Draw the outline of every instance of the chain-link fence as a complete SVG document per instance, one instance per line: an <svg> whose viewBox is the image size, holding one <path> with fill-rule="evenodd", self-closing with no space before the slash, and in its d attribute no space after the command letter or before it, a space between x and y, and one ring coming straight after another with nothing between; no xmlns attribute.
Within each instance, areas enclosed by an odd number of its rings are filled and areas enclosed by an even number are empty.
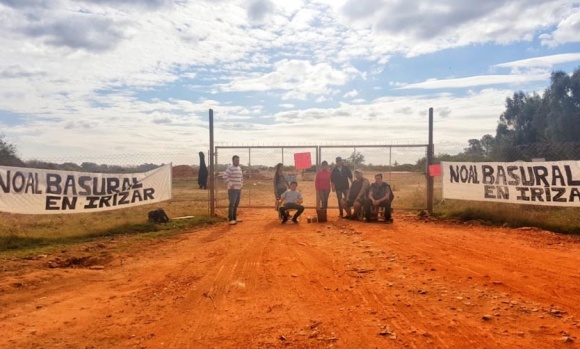
<svg viewBox="0 0 580 349"><path fill-rule="evenodd" d="M342 157L351 170L360 169L371 182L375 173L383 173L385 180L392 185L395 195L394 208L401 210L426 209L427 203L426 144L397 145L320 145L246 146L217 146L215 153L215 208L227 208L227 191L219 176L231 162L232 155L239 155L245 174L245 185L243 190L241 207L272 208L274 204L273 178L275 164L282 163L286 175L291 179L296 179L305 198L305 205L312 208L316 206L316 195L314 189L314 178L319 164L325 160L333 167L336 156ZM210 190L200 189L197 183L200 161L199 152L204 152L205 160L209 166L209 151L202 149L157 153L135 153L113 154L89 157L82 156L36 159L23 159L26 167L85 172L121 173L144 172L168 163L173 163L173 198L171 202L210 211ZM494 158L491 153L474 156L468 152L468 144L444 142L435 145L435 164L445 157L447 161L530 161L539 159L550 161L580 159L580 143L536 143L504 149L501 158ZM313 166L309 169L297 171L294 165L295 153L310 153ZM436 177L434 181L434 199L437 203L442 197L441 178ZM337 199L331 194L330 205L337 208Z"/></svg>
<svg viewBox="0 0 580 349"><path fill-rule="evenodd" d="M426 167L418 165L421 159L426 157L427 145L341 145L323 146L217 146L215 153L216 184L215 189L216 208L226 208L228 204L226 187L221 178L221 174L226 170L234 155L238 155L244 171L244 184L240 207L264 208L274 208L275 202L273 181L276 163L282 163L286 177L291 180L297 180L299 184L298 188L304 196L304 205L308 208L316 208L316 193L314 187L314 179L321 161L326 161L333 167L336 157L341 156L350 170L359 169L372 182L375 173L382 173L385 179L391 186L395 195L394 208L400 210L427 209ZM296 170L294 156L298 153L310 153L312 167L302 170ZM330 206L337 208L337 199L331 195Z"/></svg>

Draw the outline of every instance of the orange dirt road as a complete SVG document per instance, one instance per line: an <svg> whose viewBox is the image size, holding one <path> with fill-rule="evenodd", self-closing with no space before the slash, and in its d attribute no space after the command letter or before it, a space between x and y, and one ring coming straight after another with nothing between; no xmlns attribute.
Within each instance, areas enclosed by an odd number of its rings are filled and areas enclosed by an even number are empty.
<svg viewBox="0 0 580 349"><path fill-rule="evenodd" d="M329 223L306 223L307 210L300 224L278 224L274 210L241 210L242 223L231 227L225 223L155 242L142 242L128 249L116 248L118 241L91 244L76 252L100 262L99 266L70 268L56 267L71 251L27 261L2 260L0 287L0 348L471 348L569 348L578 346L580 330L580 244L578 238L531 229L508 229L425 219L403 213L395 214L393 225L337 220L334 210L329 211Z"/></svg>

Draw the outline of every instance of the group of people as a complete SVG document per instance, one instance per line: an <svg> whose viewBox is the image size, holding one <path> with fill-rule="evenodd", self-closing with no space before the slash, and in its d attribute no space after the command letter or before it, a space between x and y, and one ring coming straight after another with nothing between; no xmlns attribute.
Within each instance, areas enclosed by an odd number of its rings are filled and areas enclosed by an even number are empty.
<svg viewBox="0 0 580 349"><path fill-rule="evenodd" d="M392 222L391 211L391 203L394 198L390 185L384 181L381 173L374 175L375 182L371 184L364 176L361 170L355 170L353 175L350 169L344 163L342 157L337 157L334 168L330 170L327 160L321 163L321 168L317 173L315 179L315 188L318 198L317 207L326 210L328 206L328 201L331 191L336 193L340 218L351 219L355 220L359 218L363 209L365 221L371 221L372 208L384 207L385 222ZM298 219L304 210L302 194L297 190L298 185L297 181L288 181L283 171L283 163L276 164L273 183L277 207L284 223L290 220L298 224ZM229 203L228 212L228 218L229 224L234 225L242 221L237 216L237 209L239 205L243 180L243 173L239 163L239 156L235 155L232 158L232 165L228 167L223 176L227 186ZM289 210L295 210L294 214L290 216Z"/></svg>
<svg viewBox="0 0 580 349"><path fill-rule="evenodd" d="M381 173L375 174L375 182L371 184L364 176L361 170L355 170L353 175L350 169L344 163L342 157L337 157L334 168L330 170L327 160L321 163L321 168L317 173L315 179L315 189L318 195L317 207L326 210L328 206L328 201L331 191L336 193L339 210L339 218L358 220L363 209L365 221L371 221L372 208L384 207L385 222L392 222L391 211L391 203L394 198L390 185L384 181ZM283 173L283 166L280 162L276 167L274 179L274 190L277 202L280 202L280 214L284 216L282 222L286 222L289 218L288 209L297 209L296 213L291 217L294 222L304 210L301 194L295 195L297 183L287 181ZM287 196L291 196L290 200Z"/></svg>

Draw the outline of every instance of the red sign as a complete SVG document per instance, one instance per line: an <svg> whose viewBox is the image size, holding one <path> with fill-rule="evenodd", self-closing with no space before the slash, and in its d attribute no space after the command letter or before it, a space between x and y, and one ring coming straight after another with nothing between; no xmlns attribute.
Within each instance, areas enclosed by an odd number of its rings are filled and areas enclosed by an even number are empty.
<svg viewBox="0 0 580 349"><path fill-rule="evenodd" d="M441 176L441 166L440 164L436 164L434 165L429 165L429 175L432 176Z"/></svg>
<svg viewBox="0 0 580 349"><path fill-rule="evenodd" d="M306 153L295 153L294 156L295 168L298 170L308 169L312 167L311 156L312 155L308 152Z"/></svg>

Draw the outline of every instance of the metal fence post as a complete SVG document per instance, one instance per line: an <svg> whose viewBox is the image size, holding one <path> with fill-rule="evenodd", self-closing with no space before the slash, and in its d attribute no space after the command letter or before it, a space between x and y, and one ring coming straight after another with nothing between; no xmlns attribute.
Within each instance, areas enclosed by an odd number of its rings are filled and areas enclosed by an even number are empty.
<svg viewBox="0 0 580 349"><path fill-rule="evenodd" d="M209 178L210 184L209 182L210 194L210 216L215 216L215 208L216 204L215 199L215 173L214 150L214 135L213 114L213 110L209 108L209 143L210 141L209 148Z"/></svg>
<svg viewBox="0 0 580 349"><path fill-rule="evenodd" d="M431 175L429 170L429 166L433 164L434 160L433 130L433 108L429 108L429 137L428 141L426 165L427 187L427 209L430 216L433 212L434 190L434 179Z"/></svg>

